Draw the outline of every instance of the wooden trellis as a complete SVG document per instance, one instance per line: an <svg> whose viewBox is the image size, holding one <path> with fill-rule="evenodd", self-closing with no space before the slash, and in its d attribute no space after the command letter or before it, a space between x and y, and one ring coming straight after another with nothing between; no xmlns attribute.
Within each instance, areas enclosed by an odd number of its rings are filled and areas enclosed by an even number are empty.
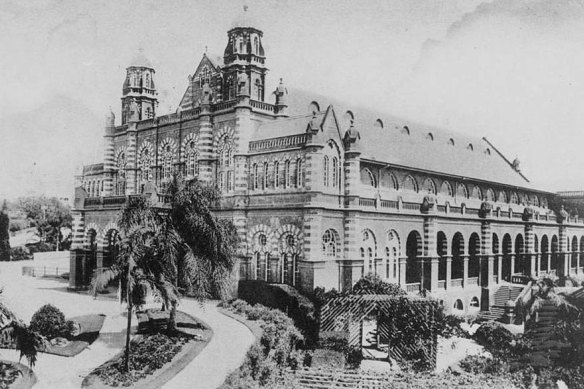
<svg viewBox="0 0 584 389"><path fill-rule="evenodd" d="M400 297L395 297L387 295L363 294L359 295L347 295L333 298L320 308L320 331L344 332L348 334L348 345L355 347L361 347L362 333L362 324L364 320L374 314L377 316L379 337L389 340L389 347L388 356L399 361L422 359L431 369L436 366L437 339L436 318L439 307L439 302L420 298ZM405 312L408 314L397 316L396 312ZM415 322L416 328L412 328L412 321Z"/></svg>

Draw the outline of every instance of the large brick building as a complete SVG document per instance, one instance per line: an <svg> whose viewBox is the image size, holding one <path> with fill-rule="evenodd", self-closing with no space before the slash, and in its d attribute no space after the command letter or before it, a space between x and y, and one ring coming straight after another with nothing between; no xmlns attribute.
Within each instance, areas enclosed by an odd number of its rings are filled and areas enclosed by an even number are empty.
<svg viewBox="0 0 584 389"><path fill-rule="evenodd" d="M156 202L163 198L165 188L174 173L216 184L224 195L216 214L233 220L241 237L238 250L240 277L289 284L307 292L318 286L346 290L364 274L372 272L413 292L426 289L458 308L486 304L502 283L522 281L522 275L565 274L584 271L584 223L562 210L550 210L556 195L533 187L520 171L518 161L510 162L488 141L409 122L381 113L349 109L322 97L312 98L302 91L288 91L282 82L272 93L265 93L266 57L262 43L263 33L243 18L230 28L224 55L218 58L205 53L194 71L176 113L158 117L154 68L141 54L128 68L123 86L121 123L116 124L113 112L106 121L104 162L84 167L75 196L75 228L71 287L84 286L92 268L108 265L115 253L116 215L129 196L149 196Z"/></svg>

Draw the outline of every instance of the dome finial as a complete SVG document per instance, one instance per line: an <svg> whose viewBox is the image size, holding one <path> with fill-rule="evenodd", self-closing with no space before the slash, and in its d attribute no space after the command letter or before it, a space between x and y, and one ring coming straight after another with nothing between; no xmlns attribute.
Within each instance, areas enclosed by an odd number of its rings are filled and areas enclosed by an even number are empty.
<svg viewBox="0 0 584 389"><path fill-rule="evenodd" d="M244 12L247 12L248 8L247 4L246 6L245 4L243 7Z"/></svg>

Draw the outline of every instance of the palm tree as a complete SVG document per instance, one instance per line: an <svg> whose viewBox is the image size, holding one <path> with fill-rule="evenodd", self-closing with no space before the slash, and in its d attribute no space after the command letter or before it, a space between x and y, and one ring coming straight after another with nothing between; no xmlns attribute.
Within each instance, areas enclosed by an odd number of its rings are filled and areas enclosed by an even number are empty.
<svg viewBox="0 0 584 389"><path fill-rule="evenodd" d="M160 259L161 225L161 220L155 209L143 198L130 198L120 215L118 222L121 238L120 249L115 262L112 266L93 278L91 288L94 294L114 279L119 279L121 292L120 296L121 302L127 302L127 324L124 366L125 370L129 371L130 345L130 333L133 308L143 304L146 291L151 290L160 297L166 305L176 304L178 297L177 291L173 284L165 278L164 266Z"/></svg>
<svg viewBox="0 0 584 389"><path fill-rule="evenodd" d="M175 178L169 189L170 209L166 215L164 234L164 260L166 277L182 292L195 297L201 302L210 297L225 298L228 294L232 279L231 275L235 264L235 252L237 241L237 233L232 221L217 218L211 211L211 207L219 201L220 195L216 188L204 185L196 180L186 182ZM171 303L171 309L168 326L169 331L176 331L176 301Z"/></svg>

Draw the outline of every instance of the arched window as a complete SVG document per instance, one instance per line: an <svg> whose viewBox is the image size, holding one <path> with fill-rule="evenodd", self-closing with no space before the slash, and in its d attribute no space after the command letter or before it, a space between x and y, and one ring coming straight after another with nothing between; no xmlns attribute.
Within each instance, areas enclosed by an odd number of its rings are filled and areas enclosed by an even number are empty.
<svg viewBox="0 0 584 389"><path fill-rule="evenodd" d="M284 173L284 187L286 188L290 188L290 160L286 160L285 162Z"/></svg>
<svg viewBox="0 0 584 389"><path fill-rule="evenodd" d="M337 241L336 234L334 230L329 229L324 232L322 239L322 250L323 254L327 257L336 257L337 253Z"/></svg>
<svg viewBox="0 0 584 389"><path fill-rule="evenodd" d="M121 152L118 156L117 163L118 172L117 173L115 183L115 195L125 195L126 185L126 165L127 163L125 153Z"/></svg>
<svg viewBox="0 0 584 389"><path fill-rule="evenodd" d="M472 198L473 198L477 199L482 200L482 193L481 188L475 185L472 190Z"/></svg>
<svg viewBox="0 0 584 389"><path fill-rule="evenodd" d="M513 192L512 191L510 199L510 203L515 204L519 204L519 199L517 193Z"/></svg>
<svg viewBox="0 0 584 389"><path fill-rule="evenodd" d="M151 181L152 177L151 176L151 157L148 148L144 147L140 152L139 161L140 174L139 175L139 186L140 192L143 190L143 186L146 182Z"/></svg>
<svg viewBox="0 0 584 389"><path fill-rule="evenodd" d="M332 186L335 187L337 186L339 180L338 179L339 171L338 173L339 168L338 165L338 161L337 157L333 157L332 162Z"/></svg>
<svg viewBox="0 0 584 389"><path fill-rule="evenodd" d="M407 191L418 192L418 189L417 184L413 177L411 175L407 175L409 176L406 176L403 183L402 188Z"/></svg>
<svg viewBox="0 0 584 389"><path fill-rule="evenodd" d="M324 186L329 186L329 158L328 156L324 156L324 172L323 170L324 176Z"/></svg>
<svg viewBox="0 0 584 389"><path fill-rule="evenodd" d="M361 170L361 183L364 185L369 186L375 188L377 187L377 184L372 172L368 169L366 168Z"/></svg>
<svg viewBox="0 0 584 389"><path fill-rule="evenodd" d="M172 176L173 160L173 156L170 150L170 146L167 146L167 148L163 156L163 162L162 173L163 179L168 180L170 180Z"/></svg>
<svg viewBox="0 0 584 389"><path fill-rule="evenodd" d="M302 160L301 158L298 158L296 162L296 187L299 188L303 187L304 183L304 172Z"/></svg>
<svg viewBox="0 0 584 389"><path fill-rule="evenodd" d="M257 190L258 188L258 166L255 162L252 167L252 175L251 179L252 183L252 188L253 190Z"/></svg>
<svg viewBox="0 0 584 389"><path fill-rule="evenodd" d="M207 66L204 66L199 75L200 87L201 87L206 83L210 83L210 72Z"/></svg>
<svg viewBox="0 0 584 389"><path fill-rule="evenodd" d="M262 190L267 189L268 185L268 163L266 162L264 162L262 172L261 188Z"/></svg>
<svg viewBox="0 0 584 389"><path fill-rule="evenodd" d="M451 186L449 182L448 181L444 181L441 186L440 194L444 196L452 197L453 195L453 191Z"/></svg>
<svg viewBox="0 0 584 389"><path fill-rule="evenodd" d="M219 174L219 187L220 191L223 191L224 189L224 174L225 173L221 172Z"/></svg>
<svg viewBox="0 0 584 389"><path fill-rule="evenodd" d="M372 232L368 230L364 230L362 233L362 238L361 249L362 257L364 260L364 274L372 273L376 273L375 265L374 260L374 256L376 252L376 242L375 237Z"/></svg>
<svg viewBox="0 0 584 389"><path fill-rule="evenodd" d="M456 196L460 198L468 198L468 191L465 185L461 183L460 183L457 185L457 189Z"/></svg>
<svg viewBox="0 0 584 389"><path fill-rule="evenodd" d="M233 171L228 171L227 174L227 191L229 192L233 191L234 186L233 177Z"/></svg>
<svg viewBox="0 0 584 389"><path fill-rule="evenodd" d="M256 94L255 99L259 101L262 101L263 88L260 80L258 79L256 79L255 84L255 89L254 87Z"/></svg>
<svg viewBox="0 0 584 389"><path fill-rule="evenodd" d="M428 193L436 194L436 187L434 183L431 178L426 178L426 179L423 184L423 192Z"/></svg>
<svg viewBox="0 0 584 389"><path fill-rule="evenodd" d="M493 190L489 188L486 193L486 200L489 201L495 201L495 194Z"/></svg>
<svg viewBox="0 0 584 389"><path fill-rule="evenodd" d="M192 177L199 175L198 154L194 148L190 150L189 151L186 157L187 166L186 167L187 172L187 176Z"/></svg>
<svg viewBox="0 0 584 389"><path fill-rule="evenodd" d="M279 163L280 162L276 161L274 163L274 186L277 190L280 186L280 174Z"/></svg>
<svg viewBox="0 0 584 389"><path fill-rule="evenodd" d="M498 202L507 203L507 196L505 192L503 191L499 191L498 197L497 200Z"/></svg>
<svg viewBox="0 0 584 389"><path fill-rule="evenodd" d="M257 36L255 37L254 38L254 51L256 55L259 55L259 40Z"/></svg>
<svg viewBox="0 0 584 389"><path fill-rule="evenodd" d="M150 74L148 73L146 73L145 78L145 87L149 89L151 88L150 85Z"/></svg>
<svg viewBox="0 0 584 389"><path fill-rule="evenodd" d="M236 94L234 78L231 74L227 79L228 99L230 100L235 98L236 96Z"/></svg>

